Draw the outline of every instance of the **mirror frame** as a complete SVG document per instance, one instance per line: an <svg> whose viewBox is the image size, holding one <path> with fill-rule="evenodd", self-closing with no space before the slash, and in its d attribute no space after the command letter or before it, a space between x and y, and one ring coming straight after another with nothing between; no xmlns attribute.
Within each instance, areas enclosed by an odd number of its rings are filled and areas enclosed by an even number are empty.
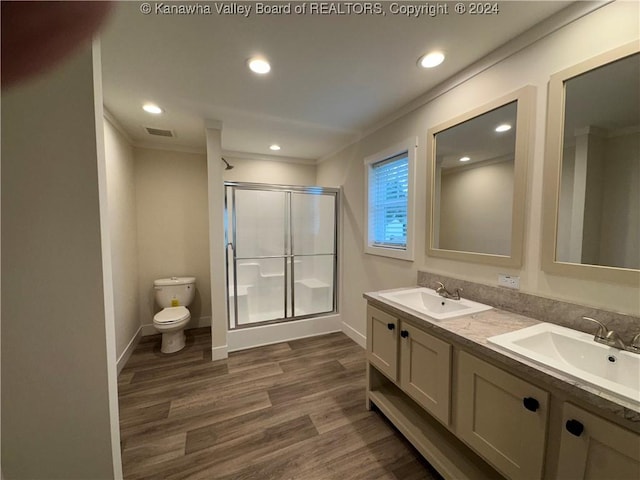
<svg viewBox="0 0 640 480"><path fill-rule="evenodd" d="M522 266L524 246L525 209L527 183L527 171L529 160L529 148L535 96L535 86L526 86L486 104L429 129L427 136L427 158L428 182L431 190L427 198L427 256L505 267L517 268ZM475 252L459 251L434 248L434 208L438 199L434 199L435 191L436 153L436 135L443 131L510 103L517 101L516 128L516 135L514 155L514 186L512 212L511 239L511 251L510 256Z"/></svg>
<svg viewBox="0 0 640 480"><path fill-rule="evenodd" d="M640 270L618 267L562 262L556 260L557 246L557 231L564 128L565 100L565 82L580 75L618 60L640 52L639 43L635 41L599 55L556 73L550 77L549 85L543 189L543 225L542 248L542 270L548 273L599 281L636 284L640 283Z"/></svg>

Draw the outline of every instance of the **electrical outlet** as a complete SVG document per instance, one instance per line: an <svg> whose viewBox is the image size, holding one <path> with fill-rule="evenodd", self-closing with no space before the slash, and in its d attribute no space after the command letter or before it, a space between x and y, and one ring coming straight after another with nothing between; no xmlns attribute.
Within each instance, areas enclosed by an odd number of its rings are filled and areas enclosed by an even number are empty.
<svg viewBox="0 0 640 480"><path fill-rule="evenodd" d="M520 276L514 276L503 274L498 274L498 281L499 285L509 288L516 289L520 288Z"/></svg>

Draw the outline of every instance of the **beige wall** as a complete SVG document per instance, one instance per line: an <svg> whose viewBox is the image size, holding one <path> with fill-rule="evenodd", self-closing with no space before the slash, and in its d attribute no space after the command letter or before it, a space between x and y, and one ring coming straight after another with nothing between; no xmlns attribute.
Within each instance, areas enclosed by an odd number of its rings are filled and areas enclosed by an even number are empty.
<svg viewBox="0 0 640 480"><path fill-rule="evenodd" d="M2 94L2 356L2 470L6 478L110 479L121 475L117 416L114 335L109 303L111 279L103 268L103 243L100 209L103 181L103 145L99 58L95 65L90 47L83 50L53 73Z"/></svg>
<svg viewBox="0 0 640 480"><path fill-rule="evenodd" d="M224 181L230 181L260 183L291 185L316 185L316 165L310 165L273 161L258 160L224 156L225 159L235 167L231 170L223 170L223 177Z"/></svg>
<svg viewBox="0 0 640 480"><path fill-rule="evenodd" d="M556 257L558 260L567 262L571 260L571 252L576 250L573 246L571 240L571 218L573 205L575 162L575 154L576 150L575 145L564 146L561 170L561 180L558 204L559 211L558 216L557 248ZM581 253L581 244L577 250Z"/></svg>
<svg viewBox="0 0 640 480"><path fill-rule="evenodd" d="M499 272L521 276L521 291L633 314L640 314L637 286L614 284L550 275L541 270L541 253L542 177L544 159L547 89L550 75L602 52L638 39L638 4L634 2L617 2L608 5L572 23L479 74L423 106L389 124L321 163L318 170L318 184L323 185L344 185L344 207L341 311L346 327L361 335L365 333L365 303L361 295L363 291L414 285L419 268L496 286ZM526 215L524 266L520 269L507 269L425 256L425 252L426 152L426 130L526 85L535 85L537 93L529 169ZM418 181L416 231L416 262L408 262L363 254L364 198L364 158L414 134L419 138L416 177Z"/></svg>
<svg viewBox="0 0 640 480"><path fill-rule="evenodd" d="M599 263L599 249L602 219L604 162L605 139L594 135L589 135L586 140L587 150L585 159L586 167L585 197L583 215L582 244L582 263L595 265Z"/></svg>
<svg viewBox="0 0 640 480"><path fill-rule="evenodd" d="M155 333L152 326L153 316L159 309L154 300L153 280L159 278L190 275L195 276L197 290L195 300L189 307L192 319L187 328L210 324L211 310L207 185L207 164L205 155L134 147L138 251L138 277L139 319L143 326L143 334ZM225 275L222 268L213 275Z"/></svg>
<svg viewBox="0 0 640 480"><path fill-rule="evenodd" d="M640 159L637 154L640 143L640 133L636 133L612 137L607 140L607 149L605 155L603 198L602 213L602 227L599 257L599 261L604 265L623 266L627 268L640 268Z"/></svg>
<svg viewBox="0 0 640 480"><path fill-rule="evenodd" d="M453 169L443 172L440 185L440 210L439 249L484 253L509 256L511 251L511 234L514 173L514 160Z"/></svg>
<svg viewBox="0 0 640 480"><path fill-rule="evenodd" d="M106 117L104 123L106 172L107 176L107 198L110 229L116 340L116 355L119 359L140 330L139 309L138 278L136 203L135 186L135 169L133 149L126 138Z"/></svg>
<svg viewBox="0 0 640 480"><path fill-rule="evenodd" d="M637 187L640 182L640 159L637 155L640 133L635 132L615 133L590 140L588 152L583 153L583 158L576 157L576 148L572 146L565 148L562 167L558 245L558 260L630 268L640 268L640 193Z"/></svg>
<svg viewBox="0 0 640 480"><path fill-rule="evenodd" d="M365 302L362 296L362 292L415 285L417 278L417 267L419 260L413 262L371 255L363 253L365 232L364 213L364 158L401 142L411 135L416 135L415 129L407 130L404 125L395 123L385 128L383 136L373 135L365 140L350 146L331 158L318 165L318 184L325 186L342 186L342 247L339 253L339 260L341 276L339 283L339 307L345 331L363 344L366 329ZM415 251L417 259L421 259L425 250L424 235L426 220L424 212L425 196L424 188L419 188L416 192L416 220ZM426 129L420 139L416 167L416 177L418 186L425 175L425 162L419 160L426 135Z"/></svg>

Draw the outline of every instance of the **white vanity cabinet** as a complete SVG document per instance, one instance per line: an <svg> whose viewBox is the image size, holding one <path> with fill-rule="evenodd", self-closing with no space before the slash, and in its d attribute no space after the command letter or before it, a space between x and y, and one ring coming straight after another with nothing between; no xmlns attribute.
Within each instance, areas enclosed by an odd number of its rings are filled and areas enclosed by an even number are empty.
<svg viewBox="0 0 640 480"><path fill-rule="evenodd" d="M367 313L368 319L367 354L368 362L394 382L417 403L446 425L449 423L450 407L451 345L430 335L406 322L399 320L391 315L369 305Z"/></svg>
<svg viewBox="0 0 640 480"><path fill-rule="evenodd" d="M397 382L398 350L398 346L399 320L391 315L376 308L369 305L367 308L367 358L368 362L394 382Z"/></svg>
<svg viewBox="0 0 640 480"><path fill-rule="evenodd" d="M451 345L430 335L419 329L401 321L400 340L400 387L419 404L445 425L449 425L450 415L451 349Z"/></svg>
<svg viewBox="0 0 640 480"><path fill-rule="evenodd" d="M457 369L457 381L455 410L457 415L456 432L459 436L508 478L538 479L542 477L545 454L545 445L548 422L549 393L461 350L458 354Z"/></svg>
<svg viewBox="0 0 640 480"><path fill-rule="evenodd" d="M526 479L563 480L580 479L607 480L640 479L640 437L637 433L611 421L569 403L566 393L551 384L534 385L487 357L467 351L474 345L462 336L459 343L444 331L441 338L438 329L430 325L396 316L383 309L367 304L367 403L375 405L445 478L470 480L506 478L514 480Z"/></svg>
<svg viewBox="0 0 640 480"><path fill-rule="evenodd" d="M640 478L640 438L637 434L582 409L570 403L565 403L563 407L562 430L560 441L559 463L556 478L560 480L580 479L589 480L611 479L622 480L636 480Z"/></svg>
<svg viewBox="0 0 640 480"><path fill-rule="evenodd" d="M452 433L450 422L452 345L427 333L410 322L399 319L392 315L368 304L367 311L367 401L368 407L374 404L445 478L475 480L496 479L496 472Z"/></svg>

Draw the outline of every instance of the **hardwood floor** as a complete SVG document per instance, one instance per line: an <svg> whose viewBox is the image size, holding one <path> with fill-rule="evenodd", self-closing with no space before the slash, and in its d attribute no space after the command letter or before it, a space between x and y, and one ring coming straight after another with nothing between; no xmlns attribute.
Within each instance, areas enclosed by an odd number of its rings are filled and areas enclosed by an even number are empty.
<svg viewBox="0 0 640 480"><path fill-rule="evenodd" d="M198 479L351 480L396 479L401 480L438 479L439 475L382 415L365 409L365 352L342 333L292 341L230 354L228 359L212 362L210 329L187 330L187 347L179 353L166 355L159 352L160 336L144 337L119 376L119 389L121 444L125 479Z"/></svg>

